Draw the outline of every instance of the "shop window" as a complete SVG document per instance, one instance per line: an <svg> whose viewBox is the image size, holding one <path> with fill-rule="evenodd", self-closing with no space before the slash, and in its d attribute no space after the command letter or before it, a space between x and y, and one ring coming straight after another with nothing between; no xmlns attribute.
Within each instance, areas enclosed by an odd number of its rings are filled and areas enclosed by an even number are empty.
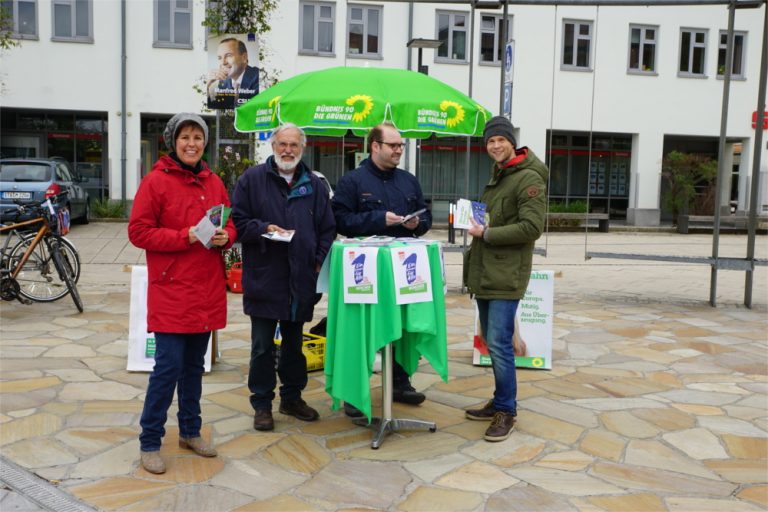
<svg viewBox="0 0 768 512"><path fill-rule="evenodd" d="M367 6L350 4L348 8L347 53L351 57L381 58L382 11L382 7L376 6Z"/></svg>
<svg viewBox="0 0 768 512"><path fill-rule="evenodd" d="M733 51L733 58L731 72L731 78L741 80L745 79L744 69L746 32L734 32ZM719 38L717 76L721 78L725 75L725 70L727 43L727 31L720 31Z"/></svg>
<svg viewBox="0 0 768 512"><path fill-rule="evenodd" d="M658 27L654 26L630 25L630 32L629 55L628 69L630 73L647 74L656 74L656 61L657 41Z"/></svg>
<svg viewBox="0 0 768 512"><path fill-rule="evenodd" d="M92 28L92 0L54 0L52 5L53 13L53 35L52 40L57 41L82 42L93 43Z"/></svg>
<svg viewBox="0 0 768 512"><path fill-rule="evenodd" d="M192 49L192 0L154 0L154 47Z"/></svg>
<svg viewBox="0 0 768 512"><path fill-rule="evenodd" d="M437 11L437 39L442 42L441 46L437 49L436 61L451 62L467 62L467 14L459 12L449 12Z"/></svg>
<svg viewBox="0 0 768 512"><path fill-rule="evenodd" d="M334 32L335 4L322 2L300 2L300 15L299 35L300 39L299 48L299 53L326 56L334 56Z"/></svg>
<svg viewBox="0 0 768 512"><path fill-rule="evenodd" d="M678 76L685 77L705 77L706 68L707 30L703 29L685 29L681 29L680 48L680 55L678 72Z"/></svg>
<svg viewBox="0 0 768 512"><path fill-rule="evenodd" d="M591 70L591 65L592 21L582 21L564 20L563 30L562 68L568 70Z"/></svg>
<svg viewBox="0 0 768 512"><path fill-rule="evenodd" d="M27 39L38 40L37 13L37 0L0 0L0 8L4 9L9 19L9 27L11 31L11 37L18 39Z"/></svg>

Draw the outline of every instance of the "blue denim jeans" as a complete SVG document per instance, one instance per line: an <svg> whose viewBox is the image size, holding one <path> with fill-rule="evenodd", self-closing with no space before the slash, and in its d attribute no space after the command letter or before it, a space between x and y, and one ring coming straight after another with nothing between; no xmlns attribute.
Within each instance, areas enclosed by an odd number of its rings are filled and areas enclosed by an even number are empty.
<svg viewBox="0 0 768 512"><path fill-rule="evenodd" d="M279 393L282 401L291 402L301 399L301 392L306 386L308 381L306 359L302 351L303 335L303 322L293 322L280 320L281 340L280 356L276 372L274 354L274 335L278 320L251 316L251 353L248 386L251 393L250 402L254 410L270 409L274 398L278 374L281 382Z"/></svg>
<svg viewBox="0 0 768 512"><path fill-rule="evenodd" d="M515 317L518 306L520 300L494 300L476 299L477 303L481 328L487 343L491 359L495 382L495 388L493 402L495 410L516 414L517 401L516 403L517 389L515 359L513 345L513 337L515 325Z"/></svg>
<svg viewBox="0 0 768 512"><path fill-rule="evenodd" d="M150 377L140 423L142 430L139 438L142 451L156 451L160 449L162 438L165 434L165 425L167 418L167 412L172 402L175 389L178 396L178 421L180 437L199 437L202 422L201 417L200 401L202 390L202 376L204 372L204 359L210 336L210 332L202 333L155 333L156 348L154 369Z"/></svg>

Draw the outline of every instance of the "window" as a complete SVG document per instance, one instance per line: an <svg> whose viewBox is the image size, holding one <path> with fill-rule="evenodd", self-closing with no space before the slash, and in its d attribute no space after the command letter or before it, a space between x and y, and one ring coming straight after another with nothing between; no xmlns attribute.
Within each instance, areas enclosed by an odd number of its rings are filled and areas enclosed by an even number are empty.
<svg viewBox="0 0 768 512"><path fill-rule="evenodd" d="M382 8L378 6L366 6L350 4L348 8L347 52L349 56L381 57L381 30Z"/></svg>
<svg viewBox="0 0 768 512"><path fill-rule="evenodd" d="M154 13L155 17L154 36L154 47L192 49L192 0L154 0Z"/></svg>
<svg viewBox="0 0 768 512"><path fill-rule="evenodd" d="M437 50L437 61L452 61L467 62L466 48L467 44L467 15L463 13L451 12L443 12L437 11L437 38L443 43Z"/></svg>
<svg viewBox="0 0 768 512"><path fill-rule="evenodd" d="M628 68L630 72L649 74L656 74L656 56L658 27L652 26L630 25L630 32L629 55Z"/></svg>
<svg viewBox="0 0 768 512"><path fill-rule="evenodd" d="M505 49L505 44L502 33L501 16L487 15L482 15L480 29L480 59L481 63L501 64L503 53ZM507 40L511 40L511 17L507 17L506 36Z"/></svg>
<svg viewBox="0 0 768 512"><path fill-rule="evenodd" d="M91 18L92 18L92 0L54 0L52 5L53 11L53 40L77 41L82 42L93 42Z"/></svg>
<svg viewBox="0 0 768 512"><path fill-rule="evenodd" d="M733 57L731 75L731 79L745 79L744 68L744 64L746 32L734 32L733 49ZM720 31L719 35L720 39L718 50L717 76L722 78L725 74L726 53L727 45L727 31Z"/></svg>
<svg viewBox="0 0 768 512"><path fill-rule="evenodd" d="M12 34L12 37L20 39L38 39L37 20L37 0L1 0L0 5L6 12L10 18L9 23Z"/></svg>
<svg viewBox="0 0 768 512"><path fill-rule="evenodd" d="M587 70L591 69L591 53L592 25L592 21L580 21L564 20L563 41L562 67L566 68Z"/></svg>
<svg viewBox="0 0 768 512"><path fill-rule="evenodd" d="M307 2L301 2L300 7L301 11L299 33L300 40L299 49L300 53L304 53L331 56L334 54L334 27L335 5L331 3Z"/></svg>
<svg viewBox="0 0 768 512"><path fill-rule="evenodd" d="M678 75L683 76L695 76L704 77L705 75L707 29L687 29L683 28L681 32L679 71Z"/></svg>

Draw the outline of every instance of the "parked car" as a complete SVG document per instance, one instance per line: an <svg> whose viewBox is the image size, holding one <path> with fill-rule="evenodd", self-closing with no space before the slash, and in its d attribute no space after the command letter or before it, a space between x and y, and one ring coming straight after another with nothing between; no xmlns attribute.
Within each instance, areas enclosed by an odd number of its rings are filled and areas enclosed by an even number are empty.
<svg viewBox="0 0 768 512"><path fill-rule="evenodd" d="M50 196L56 195L64 191L68 192L64 200L65 205L69 210L72 221L87 224L90 219L90 198L83 185L88 179L82 177L74 171L69 163L62 158L55 157L46 159L6 158L0 160L0 222L7 222L16 220L16 214L9 213L16 209L15 199L22 202L41 201Z"/></svg>

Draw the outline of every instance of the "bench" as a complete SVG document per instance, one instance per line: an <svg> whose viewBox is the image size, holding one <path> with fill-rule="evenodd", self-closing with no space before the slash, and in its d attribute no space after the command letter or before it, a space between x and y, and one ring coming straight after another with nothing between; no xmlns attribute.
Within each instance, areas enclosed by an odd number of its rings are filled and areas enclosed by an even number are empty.
<svg viewBox="0 0 768 512"><path fill-rule="evenodd" d="M588 220L586 221L594 220L598 220L598 228L600 232L609 232L609 213L577 213L555 212L548 212L548 219L577 220Z"/></svg>
<svg viewBox="0 0 768 512"><path fill-rule="evenodd" d="M679 215L678 218L677 232L681 234L688 234L693 224L711 228L714 228L714 216L698 215ZM721 228L726 227L726 228L747 230L749 217L741 215L736 216L732 215L721 215L720 220ZM758 228L760 223L768 222L768 216L757 215Z"/></svg>

